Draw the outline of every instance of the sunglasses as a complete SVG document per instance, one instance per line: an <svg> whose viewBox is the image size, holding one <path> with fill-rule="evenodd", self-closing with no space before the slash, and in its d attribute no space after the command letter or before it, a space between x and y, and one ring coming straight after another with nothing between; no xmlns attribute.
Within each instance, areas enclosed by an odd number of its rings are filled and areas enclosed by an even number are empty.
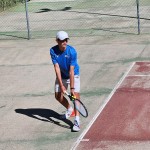
<svg viewBox="0 0 150 150"><path fill-rule="evenodd" d="M68 42L68 39L60 40L59 38L58 41L63 43L64 42Z"/></svg>

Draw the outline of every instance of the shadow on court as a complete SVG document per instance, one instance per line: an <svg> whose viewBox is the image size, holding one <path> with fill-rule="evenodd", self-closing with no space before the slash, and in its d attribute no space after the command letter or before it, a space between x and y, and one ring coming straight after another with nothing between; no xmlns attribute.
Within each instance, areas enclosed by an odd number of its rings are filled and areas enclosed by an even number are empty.
<svg viewBox="0 0 150 150"><path fill-rule="evenodd" d="M21 114L25 115L32 118L43 121L52 123L65 128L72 129L73 125L73 124L70 120L66 119L67 120L61 120L60 118L60 114L58 114L58 113L54 111L49 109L39 108L28 108L26 109L15 109L15 112ZM67 125L62 124L61 122L63 122L67 124ZM54 119L51 118L54 118L58 120L59 121L55 121Z"/></svg>
<svg viewBox="0 0 150 150"><path fill-rule="evenodd" d="M40 9L41 10L35 13L42 13L52 11L64 11L71 10L71 7L65 7L63 9L53 10L48 8L44 8Z"/></svg>
<svg viewBox="0 0 150 150"><path fill-rule="evenodd" d="M29 38L17 35L12 35L15 33L10 34L12 33L7 34L9 33L0 33L0 36L4 36L8 37L17 38L23 39L27 39Z"/></svg>

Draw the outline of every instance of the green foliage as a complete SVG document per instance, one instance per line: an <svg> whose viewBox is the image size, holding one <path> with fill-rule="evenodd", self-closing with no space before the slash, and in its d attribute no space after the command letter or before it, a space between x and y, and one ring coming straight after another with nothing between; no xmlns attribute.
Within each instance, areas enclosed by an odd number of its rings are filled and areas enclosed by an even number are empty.
<svg viewBox="0 0 150 150"><path fill-rule="evenodd" d="M25 1L23 0L0 0L0 11L2 11L6 10L6 9L14 6L18 4L16 3L22 3Z"/></svg>

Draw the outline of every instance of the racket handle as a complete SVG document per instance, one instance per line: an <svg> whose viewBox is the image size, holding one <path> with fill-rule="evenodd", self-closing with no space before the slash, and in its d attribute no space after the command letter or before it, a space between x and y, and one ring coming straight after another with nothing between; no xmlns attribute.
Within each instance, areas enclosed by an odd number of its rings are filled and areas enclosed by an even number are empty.
<svg viewBox="0 0 150 150"><path fill-rule="evenodd" d="M76 96L72 96L66 91L63 93L67 95L67 96L71 96L72 98L76 99Z"/></svg>
<svg viewBox="0 0 150 150"><path fill-rule="evenodd" d="M76 96L71 96L75 99L76 99Z"/></svg>
<svg viewBox="0 0 150 150"><path fill-rule="evenodd" d="M69 94L66 90L64 93L65 94L68 96L69 96Z"/></svg>

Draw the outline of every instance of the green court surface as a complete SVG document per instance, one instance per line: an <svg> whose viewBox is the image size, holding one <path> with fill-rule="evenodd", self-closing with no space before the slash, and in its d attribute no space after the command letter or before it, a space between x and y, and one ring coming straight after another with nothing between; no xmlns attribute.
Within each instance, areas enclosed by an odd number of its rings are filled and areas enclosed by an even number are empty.
<svg viewBox="0 0 150 150"><path fill-rule="evenodd" d="M28 17L29 21L30 35L31 39L46 38L55 37L55 32L62 29L68 31L72 37L82 37L111 35L122 34L138 34L137 8L136 1L129 0L125 1L121 0L109 0L104 1L94 0L93 1L89 0L83 0L59 1L36 0L32 0L28 2ZM25 8L25 4L23 3L5 11L0 14L0 39L26 39L28 38L26 18ZM150 17L149 13L150 1L146 0L141 2L140 3L139 11L141 20L140 21L141 33L146 34L150 32L149 27L150 29Z"/></svg>

